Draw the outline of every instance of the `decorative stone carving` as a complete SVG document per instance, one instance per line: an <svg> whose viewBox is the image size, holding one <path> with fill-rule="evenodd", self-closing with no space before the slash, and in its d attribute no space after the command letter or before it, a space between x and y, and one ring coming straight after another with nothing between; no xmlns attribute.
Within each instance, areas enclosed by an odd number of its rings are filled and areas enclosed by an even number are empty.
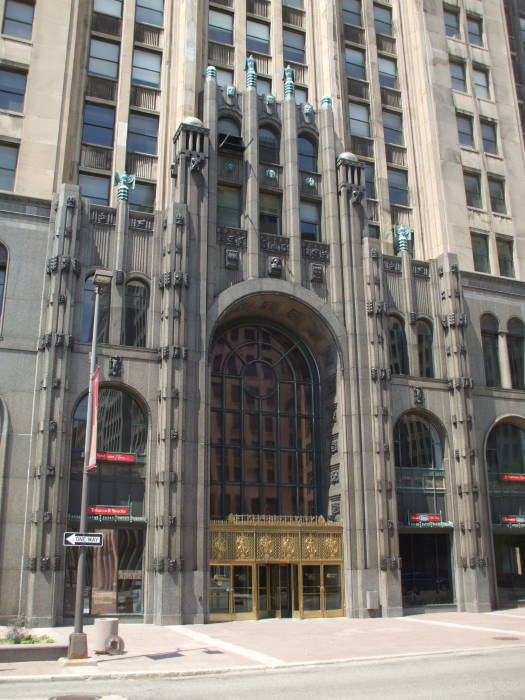
<svg viewBox="0 0 525 700"><path fill-rule="evenodd" d="M269 259L268 266L268 272L269 276L274 277L282 277L282 259L276 256Z"/></svg>
<svg viewBox="0 0 525 700"><path fill-rule="evenodd" d="M239 229L218 228L216 236L217 243L226 245L235 248L245 248L247 244L247 231Z"/></svg>
<svg viewBox="0 0 525 700"><path fill-rule="evenodd" d="M260 234L260 249L272 253L278 253L282 255L287 255L289 252L289 238L270 234Z"/></svg>
<svg viewBox="0 0 525 700"><path fill-rule="evenodd" d="M120 201L128 201L129 197L129 189L135 189L135 175L128 175L125 171L120 175L116 170L114 173L114 185L118 187L117 192L117 199Z"/></svg>
<svg viewBox="0 0 525 700"><path fill-rule="evenodd" d="M329 262L330 256L330 245L314 241L302 241L302 255L304 258L316 261Z"/></svg>
<svg viewBox="0 0 525 700"><path fill-rule="evenodd" d="M429 277L430 273L430 268L427 263L414 261L412 264L412 274L416 276Z"/></svg>
<svg viewBox="0 0 525 700"><path fill-rule="evenodd" d="M331 435L329 440L330 442L330 454L337 454L338 452L338 434L333 434L335 435Z"/></svg>
<svg viewBox="0 0 525 700"><path fill-rule="evenodd" d="M194 154L190 156L190 171L197 173L201 172L204 167L206 159L206 156L202 154Z"/></svg>
<svg viewBox="0 0 525 700"><path fill-rule="evenodd" d="M120 377L122 372L122 358L118 356L114 356L109 358L109 376Z"/></svg>
<svg viewBox="0 0 525 700"><path fill-rule="evenodd" d="M124 271L122 270L116 270L114 275L115 283L118 287L119 286L123 285L124 281Z"/></svg>
<svg viewBox="0 0 525 700"><path fill-rule="evenodd" d="M329 476L330 478L330 485L335 485L339 483L339 465L336 465L331 467Z"/></svg>
<svg viewBox="0 0 525 700"><path fill-rule="evenodd" d="M324 281L324 267L322 264L312 263L311 268L311 281L314 282L320 283Z"/></svg>
<svg viewBox="0 0 525 700"><path fill-rule="evenodd" d="M383 261L383 265L384 269L388 272L392 272L401 273L401 260L393 258L384 256Z"/></svg>
<svg viewBox="0 0 525 700"><path fill-rule="evenodd" d="M422 405L424 402L424 393L422 387L414 387L413 389L414 401L415 405Z"/></svg>
<svg viewBox="0 0 525 700"><path fill-rule="evenodd" d="M225 268L232 270L238 270L240 262L240 254L239 250L233 249L228 249L228 248L224 250L225 256Z"/></svg>
<svg viewBox="0 0 525 700"><path fill-rule="evenodd" d="M353 205L357 205L361 204L362 198L363 200L364 193L363 189L359 187L354 187L351 192L351 202Z"/></svg>
<svg viewBox="0 0 525 700"><path fill-rule="evenodd" d="M185 222L184 216L180 214L179 214L175 216L175 224L178 226L183 226Z"/></svg>
<svg viewBox="0 0 525 700"><path fill-rule="evenodd" d="M50 274L57 271L58 270L59 260L59 256L53 256L47 259L46 270L48 274Z"/></svg>

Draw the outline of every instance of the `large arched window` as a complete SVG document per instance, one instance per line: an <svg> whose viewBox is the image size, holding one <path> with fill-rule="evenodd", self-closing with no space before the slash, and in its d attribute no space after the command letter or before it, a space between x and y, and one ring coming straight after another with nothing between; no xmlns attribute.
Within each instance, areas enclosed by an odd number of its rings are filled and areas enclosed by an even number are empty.
<svg viewBox="0 0 525 700"><path fill-rule="evenodd" d="M507 345L511 375L512 388L521 390L525 389L525 355L524 351L525 329L523 322L519 319L515 318L509 321L508 326Z"/></svg>
<svg viewBox="0 0 525 700"><path fill-rule="evenodd" d="M404 375L409 375L409 367L406 338L403 322L395 316L391 316L388 321L389 335L390 359L391 374Z"/></svg>
<svg viewBox="0 0 525 700"><path fill-rule="evenodd" d="M525 430L512 422L501 422L495 426L488 437L486 451L487 464L489 472L501 473L505 472L522 474L525 473Z"/></svg>
<svg viewBox="0 0 525 700"><path fill-rule="evenodd" d="M149 297L149 290L147 285L143 282L139 280L129 280L125 286L124 307L123 344L135 347L145 347L147 338L147 317Z"/></svg>
<svg viewBox="0 0 525 700"><path fill-rule="evenodd" d="M95 287L93 282L94 274L85 279L83 295L83 305L80 340L83 342L90 342L92 338L95 302ZM99 312L97 342L100 343L107 343L109 339L110 301L110 288L100 288Z"/></svg>
<svg viewBox="0 0 525 700"><path fill-rule="evenodd" d="M432 346L433 348L433 335L432 326L426 321L420 319L417 323L417 339L419 370L419 376L424 377L434 377Z"/></svg>
<svg viewBox="0 0 525 700"><path fill-rule="evenodd" d="M483 355L484 361L486 385L490 387L497 387L501 386L498 346L498 322L496 318L489 314L484 314L481 318L481 334Z"/></svg>
<svg viewBox="0 0 525 700"><path fill-rule="evenodd" d="M0 243L0 320L2 316L4 295L5 291L5 285L7 269L7 251L5 247Z"/></svg>
<svg viewBox="0 0 525 700"><path fill-rule="evenodd" d="M218 336L214 343L211 355L211 389L210 512L212 518L225 518L229 513L272 515L317 515L316 441L315 437L317 384L311 359L299 345L283 333L271 328L248 325L233 328Z"/></svg>
<svg viewBox="0 0 525 700"><path fill-rule="evenodd" d="M278 164L280 161L280 142L278 134L270 128L260 128L258 132L259 152L259 160L263 163L267 163Z"/></svg>
<svg viewBox="0 0 525 700"><path fill-rule="evenodd" d="M298 139L298 166L300 171L317 172L318 168L317 155L317 144L311 139L301 135Z"/></svg>
<svg viewBox="0 0 525 700"><path fill-rule="evenodd" d="M237 137L241 136L240 128L237 122L230 118L220 118L218 121L218 132L221 137L227 135Z"/></svg>

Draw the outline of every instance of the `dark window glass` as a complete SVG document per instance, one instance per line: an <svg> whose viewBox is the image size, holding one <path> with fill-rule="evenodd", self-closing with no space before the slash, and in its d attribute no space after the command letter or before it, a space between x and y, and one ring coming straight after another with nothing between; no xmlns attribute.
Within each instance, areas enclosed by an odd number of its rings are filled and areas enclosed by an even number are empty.
<svg viewBox="0 0 525 700"><path fill-rule="evenodd" d="M110 179L107 177L91 175L81 173L78 178L80 187L81 195L88 198L93 204L107 206L109 201L110 183Z"/></svg>
<svg viewBox="0 0 525 700"><path fill-rule="evenodd" d="M494 154L498 153L497 143L496 128L496 124L492 122L481 120L481 129L483 144L483 148L485 153Z"/></svg>
<svg viewBox="0 0 525 700"><path fill-rule="evenodd" d="M490 266L488 242L487 236L480 234L471 234L471 239L474 264L474 269L479 272L490 273Z"/></svg>
<svg viewBox="0 0 525 700"><path fill-rule="evenodd" d="M284 30L283 33L283 56L285 63L289 61L300 63L305 63L305 35L294 31Z"/></svg>
<svg viewBox="0 0 525 700"><path fill-rule="evenodd" d="M18 153L18 146L4 144L0 144L0 190L13 191L16 169Z"/></svg>
<svg viewBox="0 0 525 700"><path fill-rule="evenodd" d="M525 389L525 355L524 351L525 337L525 327L521 320L517 319L511 319L508 324L507 345L511 374L512 388L521 390Z"/></svg>
<svg viewBox="0 0 525 700"><path fill-rule="evenodd" d="M472 72L474 87L474 92L477 98L490 99L489 81L489 77L487 69L478 68L474 68Z"/></svg>
<svg viewBox="0 0 525 700"><path fill-rule="evenodd" d="M96 12L108 15L119 18L122 16L122 0L94 0L93 10Z"/></svg>
<svg viewBox="0 0 525 700"><path fill-rule="evenodd" d="M392 12L390 8L374 5L373 11L374 13L374 24L376 33L388 36L393 36L392 16Z"/></svg>
<svg viewBox="0 0 525 700"><path fill-rule="evenodd" d="M2 33L11 36L17 37L23 39L31 39L34 10L34 4L31 2L21 2L17 0L6 0Z"/></svg>
<svg viewBox="0 0 525 700"><path fill-rule="evenodd" d="M468 173L464 173L464 181L467 205L472 207L481 208L482 206L481 194L480 177L478 174Z"/></svg>
<svg viewBox="0 0 525 700"><path fill-rule="evenodd" d="M503 422L495 426L488 437L487 444L487 451L486 455L487 459L488 471L498 473L506 472L511 473L525 473L525 430L509 422Z"/></svg>
<svg viewBox="0 0 525 700"><path fill-rule="evenodd" d="M489 177L488 179L491 207L491 211L506 214L505 189L505 185L503 180Z"/></svg>
<svg viewBox="0 0 525 700"><path fill-rule="evenodd" d="M445 31L446 35L452 37L459 37L460 33L459 24L459 14L460 13L448 10L444 10Z"/></svg>
<svg viewBox="0 0 525 700"><path fill-rule="evenodd" d="M368 105L359 103L350 102L349 105L350 129L351 135L368 138L370 137L370 114Z"/></svg>
<svg viewBox="0 0 525 700"><path fill-rule="evenodd" d="M404 171L394 170L389 168L387 171L388 179L390 204L394 204L408 206L409 202L408 189L408 174Z"/></svg>
<svg viewBox="0 0 525 700"><path fill-rule="evenodd" d="M304 240L310 240L317 241L321 240L320 206L316 204L304 202L300 202L300 222L301 238Z"/></svg>
<svg viewBox="0 0 525 700"><path fill-rule="evenodd" d="M392 374L401 375L409 375L409 370L408 357L406 339L404 325L400 319L391 316L389 319L389 337L390 359L390 366Z"/></svg>
<svg viewBox="0 0 525 700"><path fill-rule="evenodd" d="M486 313L481 319L481 329L482 347L484 360L486 385L490 387L497 387L501 386L498 345L498 321L492 316Z"/></svg>
<svg viewBox="0 0 525 700"><path fill-rule="evenodd" d="M379 57L378 59L379 81L381 86L393 88L398 88L397 67L396 60Z"/></svg>
<svg viewBox="0 0 525 700"><path fill-rule="evenodd" d="M147 317L149 297L149 290L146 284L138 280L132 280L127 283L125 288L124 309L124 335L123 344L135 347L145 347L147 338Z"/></svg>
<svg viewBox="0 0 525 700"><path fill-rule="evenodd" d="M264 23L247 20L246 27L246 47L247 53L254 52L264 54L270 54L270 26Z"/></svg>
<svg viewBox="0 0 525 700"><path fill-rule="evenodd" d="M349 77L356 78L364 80L366 78L365 57L365 52L357 49L347 48L345 49L346 65L346 75Z"/></svg>
<svg viewBox="0 0 525 700"><path fill-rule="evenodd" d="M519 20L520 24L520 33L521 41L525 43L525 18L521 16Z"/></svg>
<svg viewBox="0 0 525 700"><path fill-rule="evenodd" d="M120 45L96 39L91 39L89 60L88 67L89 74L115 79L118 77L119 55L119 46Z"/></svg>
<svg viewBox="0 0 525 700"><path fill-rule="evenodd" d="M149 212L153 212L155 200L155 184L136 183L134 189L130 189L129 194L129 209Z"/></svg>
<svg viewBox="0 0 525 700"><path fill-rule="evenodd" d="M387 143L398 145L403 145L403 139L402 118L400 114L388 111L383 111L383 118L384 136Z"/></svg>
<svg viewBox="0 0 525 700"><path fill-rule="evenodd" d="M468 30L468 34L469 42L474 45L483 45L483 28L482 19L468 15L467 20Z"/></svg>
<svg viewBox="0 0 525 700"><path fill-rule="evenodd" d="M368 227L368 237L376 239L380 239L380 227L377 225L373 224L369 224Z"/></svg>
<svg viewBox="0 0 525 700"><path fill-rule="evenodd" d="M433 363L433 355L432 351L433 345L433 335L432 326L426 321L420 320L417 324L417 338L419 369L419 375L422 377L426 377L430 378L434 376Z"/></svg>
<svg viewBox="0 0 525 700"><path fill-rule="evenodd" d="M310 139L302 136L298 137L298 159L299 171L317 172L318 167L317 160L317 144Z"/></svg>
<svg viewBox="0 0 525 700"><path fill-rule="evenodd" d="M239 125L234 120L227 118L222 118L218 120L218 130L220 141L225 137L223 136L229 135L237 137L241 137L241 133Z"/></svg>
<svg viewBox="0 0 525 700"><path fill-rule="evenodd" d="M496 241L500 275L510 277L514 277L515 275L513 260L513 241L509 239L497 238Z"/></svg>
<svg viewBox="0 0 525 700"><path fill-rule="evenodd" d="M261 193L260 197L259 212L259 224L260 232L281 235L281 199L280 195Z"/></svg>
<svg viewBox="0 0 525 700"><path fill-rule="evenodd" d="M317 396L318 388L313 379L310 360L293 341L276 330L254 326L243 326L231 329L217 339L213 347L211 361L212 375L211 442L210 467L212 517L224 518L230 513L277 515L313 515L317 513L316 498L317 483L316 464L317 438L313 396Z"/></svg>
<svg viewBox="0 0 525 700"><path fill-rule="evenodd" d="M374 164L366 163L365 166L365 177L366 197L370 199L376 199L375 175L375 171Z"/></svg>
<svg viewBox="0 0 525 700"><path fill-rule="evenodd" d="M88 103L86 103L84 109L82 140L84 143L88 143L105 146L112 147L113 143L115 111L114 108Z"/></svg>
<svg viewBox="0 0 525 700"><path fill-rule="evenodd" d="M342 0L342 6L343 22L357 26L362 26L361 13L361 0Z"/></svg>
<svg viewBox="0 0 525 700"><path fill-rule="evenodd" d="M148 115L131 112L129 116L127 150L133 152L137 152L156 155L157 151L157 143L159 119L157 116Z"/></svg>
<svg viewBox="0 0 525 700"><path fill-rule="evenodd" d="M473 124L472 117L465 115L456 114L458 133L458 137L460 145L465 146L472 148L474 146L473 131Z"/></svg>
<svg viewBox="0 0 525 700"><path fill-rule="evenodd" d="M221 227L240 228L241 204L241 193L239 189L230 187L218 186L217 191L217 225Z"/></svg>
<svg viewBox="0 0 525 700"><path fill-rule="evenodd" d="M395 463L396 468L424 469L443 470L443 453L441 441L435 428L428 421L412 415L404 415L396 424L394 430L394 441Z"/></svg>
<svg viewBox="0 0 525 700"><path fill-rule="evenodd" d="M234 76L233 71L217 68L217 85L222 87L226 87L233 84L234 80Z"/></svg>
<svg viewBox="0 0 525 700"><path fill-rule="evenodd" d="M158 26L163 26L163 10L164 0L137 0L136 7L136 22L146 23Z"/></svg>
<svg viewBox="0 0 525 700"><path fill-rule="evenodd" d="M23 112L24 100L26 85L26 74L4 69L0 69L0 109L18 112Z"/></svg>
<svg viewBox="0 0 525 700"><path fill-rule="evenodd" d="M466 92L466 88L465 65L462 63L451 61L450 62L451 85L453 89L463 92Z"/></svg>
<svg viewBox="0 0 525 700"><path fill-rule="evenodd" d="M272 129L262 128L258 130L259 150L259 160L263 163L271 163L276 164L280 162L280 157L279 152L280 148L279 141L279 136Z"/></svg>
<svg viewBox="0 0 525 700"><path fill-rule="evenodd" d="M0 243L0 319L3 311L3 304L5 288L6 277L7 267L7 251L5 247ZM0 414L0 433L2 429L1 413Z"/></svg>
<svg viewBox="0 0 525 700"><path fill-rule="evenodd" d="M92 275L85 280L83 295L83 305L81 325L80 340L83 342L91 342L92 338L94 317L95 299L95 288ZM105 287L100 287L99 312L97 342L102 343L107 343L109 338L110 304L110 289Z"/></svg>
<svg viewBox="0 0 525 700"><path fill-rule="evenodd" d="M133 53L132 83L138 85L143 85L151 87L160 87L161 55L156 53L135 49Z"/></svg>
<svg viewBox="0 0 525 700"><path fill-rule="evenodd" d="M208 31L208 36L209 40L230 45L233 45L233 15L213 10L209 10Z"/></svg>

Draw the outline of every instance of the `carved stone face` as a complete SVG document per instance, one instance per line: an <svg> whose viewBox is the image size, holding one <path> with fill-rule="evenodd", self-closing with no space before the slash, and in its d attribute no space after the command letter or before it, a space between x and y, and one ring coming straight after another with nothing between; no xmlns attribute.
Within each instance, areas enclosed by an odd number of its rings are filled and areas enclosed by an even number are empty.
<svg viewBox="0 0 525 700"><path fill-rule="evenodd" d="M272 276L281 276L282 268L282 262L281 258L277 257L272 257L269 262L269 274Z"/></svg>

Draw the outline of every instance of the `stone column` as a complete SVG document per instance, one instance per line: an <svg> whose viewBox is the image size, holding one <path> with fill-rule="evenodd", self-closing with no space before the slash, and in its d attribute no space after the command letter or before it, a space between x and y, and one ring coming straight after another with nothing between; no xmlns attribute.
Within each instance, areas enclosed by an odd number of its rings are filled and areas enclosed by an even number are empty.
<svg viewBox="0 0 525 700"><path fill-rule="evenodd" d="M299 207L300 203L299 196L299 181L297 143L297 120L295 98L295 87L293 79L294 71L288 66L285 70L285 95L283 105L283 132L284 176L283 211L284 233L290 240L289 267L288 271L290 282L301 284L301 249Z"/></svg>
<svg viewBox="0 0 525 700"><path fill-rule="evenodd" d="M500 372L501 388L512 389L512 377L507 343L508 331L504 330L498 330L498 349Z"/></svg>
<svg viewBox="0 0 525 700"><path fill-rule="evenodd" d="M129 186L133 187L135 178L124 172L120 176L115 172L115 184L118 184L115 235L116 239L114 264L116 271L111 284L111 306L109 344L120 345L122 338L123 311L125 288L125 276L124 272L126 256L126 246L128 233L129 193Z"/></svg>
<svg viewBox="0 0 525 700"><path fill-rule="evenodd" d="M244 224L247 231L247 258L245 267L248 278L255 278L259 276L259 175L258 140L257 136L258 130L257 97L256 87L257 83L256 62L251 55L246 62L246 92L244 98L244 143L246 144L245 153L246 194Z"/></svg>

